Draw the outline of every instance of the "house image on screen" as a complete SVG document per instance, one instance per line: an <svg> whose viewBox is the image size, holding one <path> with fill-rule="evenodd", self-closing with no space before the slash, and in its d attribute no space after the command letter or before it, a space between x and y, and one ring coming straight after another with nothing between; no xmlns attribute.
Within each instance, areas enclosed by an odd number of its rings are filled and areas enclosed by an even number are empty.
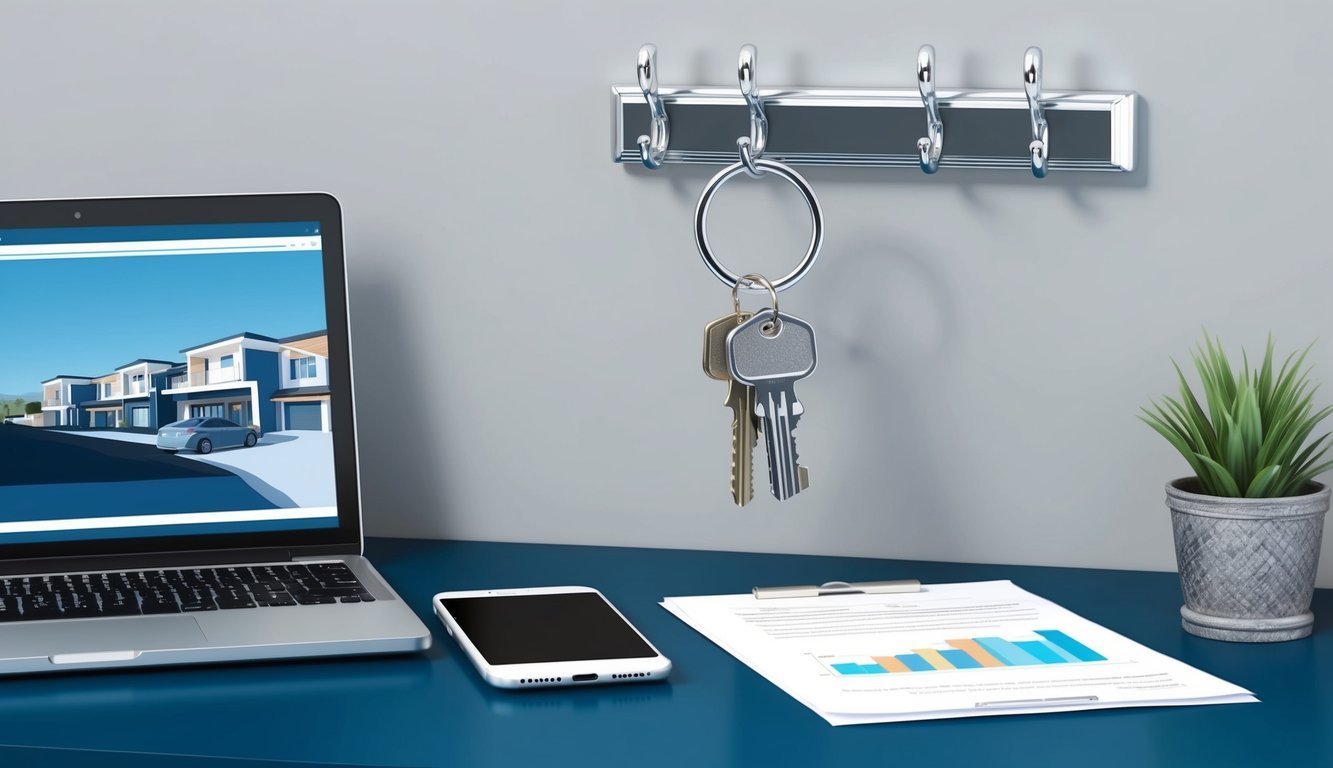
<svg viewBox="0 0 1333 768"><path fill-rule="evenodd" d="M331 431L330 396L328 358L328 338L326 329L314 332L280 339L279 363L281 386L270 398L276 407L276 416L279 430L308 430Z"/></svg>
<svg viewBox="0 0 1333 768"><path fill-rule="evenodd" d="M119 367L112 373L90 379L93 395L79 403L77 421L62 421L60 425L73 425L102 428L122 426L152 427L157 417L157 404L150 387L154 374L175 365L172 361L139 359Z"/></svg>
<svg viewBox="0 0 1333 768"><path fill-rule="evenodd" d="M119 382L120 378L114 373L93 378L94 397L82 404L79 425L93 427L116 427L121 420L123 407L122 392Z"/></svg>
<svg viewBox="0 0 1333 768"><path fill-rule="evenodd" d="M258 425L263 433L279 430L331 430L327 330L323 330L280 339L247 332L182 350L187 362L158 372L163 411L154 426L189 418L210 417L225 418L237 423Z"/></svg>
<svg viewBox="0 0 1333 768"><path fill-rule="evenodd" d="M123 407L121 417L129 427L152 427L159 424L159 401L152 385L154 375L178 364L169 361L145 359L139 359L118 368L114 373L120 377Z"/></svg>
<svg viewBox="0 0 1333 768"><path fill-rule="evenodd" d="M225 418L242 425L258 425L263 433L277 429L271 398L279 388L278 361L280 346L278 339L248 332L181 350L186 357L183 371L171 377L162 395L170 397L174 413L161 415L158 426L173 421L203 417Z"/></svg>
<svg viewBox="0 0 1333 768"><path fill-rule="evenodd" d="M34 426L157 429L169 423L192 418L221 417L243 425L257 425L263 434L277 430L331 431L328 343L327 329L281 338L245 332L182 350L184 363L140 358L100 377L61 375L43 382L41 417L31 422Z"/></svg>
<svg viewBox="0 0 1333 768"><path fill-rule="evenodd" d="M91 377L82 376L60 375L42 382L42 426L79 426L79 408L83 403L96 399Z"/></svg>

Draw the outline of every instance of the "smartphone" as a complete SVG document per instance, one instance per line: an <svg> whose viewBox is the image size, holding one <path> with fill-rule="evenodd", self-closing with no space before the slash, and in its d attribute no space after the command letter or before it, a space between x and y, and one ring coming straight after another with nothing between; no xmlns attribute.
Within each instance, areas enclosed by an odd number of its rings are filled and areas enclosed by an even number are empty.
<svg viewBox="0 0 1333 768"><path fill-rule="evenodd" d="M442 592L434 596L433 608L445 627L488 683L501 688L529 688L641 682L666 679L672 664L596 589L580 586Z"/></svg>

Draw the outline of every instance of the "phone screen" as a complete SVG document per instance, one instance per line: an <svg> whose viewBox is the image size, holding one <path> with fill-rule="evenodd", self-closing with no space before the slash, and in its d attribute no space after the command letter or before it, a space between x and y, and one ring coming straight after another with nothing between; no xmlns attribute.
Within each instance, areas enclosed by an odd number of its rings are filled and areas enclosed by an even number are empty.
<svg viewBox="0 0 1333 768"><path fill-rule="evenodd" d="M555 594L442 598L441 603L486 661L494 665L656 657L656 653L597 592Z"/></svg>

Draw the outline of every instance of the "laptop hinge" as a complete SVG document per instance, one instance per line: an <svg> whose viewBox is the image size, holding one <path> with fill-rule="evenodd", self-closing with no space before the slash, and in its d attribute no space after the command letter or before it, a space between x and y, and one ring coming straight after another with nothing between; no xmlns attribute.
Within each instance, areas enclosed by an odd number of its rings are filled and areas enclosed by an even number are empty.
<svg viewBox="0 0 1333 768"><path fill-rule="evenodd" d="M249 562L278 562L294 560L291 548L259 548L240 550L218 550L127 554L10 560L0 562L0 575L35 573L59 573L94 572L190 565L202 566Z"/></svg>

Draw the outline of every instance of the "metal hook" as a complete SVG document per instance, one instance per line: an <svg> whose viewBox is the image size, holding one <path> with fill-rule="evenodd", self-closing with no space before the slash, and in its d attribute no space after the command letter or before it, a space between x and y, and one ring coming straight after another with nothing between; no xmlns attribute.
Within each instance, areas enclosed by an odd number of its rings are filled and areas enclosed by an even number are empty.
<svg viewBox="0 0 1333 768"><path fill-rule="evenodd" d="M926 112L927 136L919 139L917 143L921 170L929 175L937 172L942 152L944 137L944 128L940 115L935 88L935 52L932 45L924 45L919 48L917 63L917 77L919 89Z"/></svg>
<svg viewBox="0 0 1333 768"><path fill-rule="evenodd" d="M768 122L765 114L756 79L757 49L753 44L746 44L740 50L738 66L738 75L740 90L750 110L750 133L748 137L742 136L736 140L741 162L747 174L754 178L760 177L764 172L756 166L755 161L762 157L766 148L768 129Z"/></svg>
<svg viewBox="0 0 1333 768"><path fill-rule="evenodd" d="M1024 78L1024 87L1029 107L1033 140L1029 145L1032 173L1037 178L1043 178L1047 175L1049 154L1049 135L1048 126L1041 103L1043 57L1040 47L1032 46L1025 51L1023 74Z"/></svg>
<svg viewBox="0 0 1333 768"><path fill-rule="evenodd" d="M637 142L640 148L640 157L645 167L655 169L661 166L664 161L669 141L669 121L664 104L659 94L656 60L656 45L646 44L639 49L637 69L638 84L651 111L650 134L638 136Z"/></svg>

